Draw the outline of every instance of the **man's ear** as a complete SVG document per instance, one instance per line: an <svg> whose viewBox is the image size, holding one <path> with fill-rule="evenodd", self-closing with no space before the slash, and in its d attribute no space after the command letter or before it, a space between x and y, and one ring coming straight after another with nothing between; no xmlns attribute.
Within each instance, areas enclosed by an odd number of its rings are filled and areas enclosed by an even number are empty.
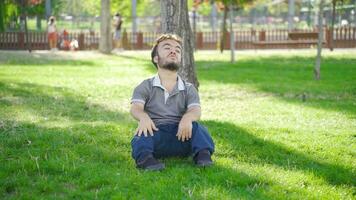
<svg viewBox="0 0 356 200"><path fill-rule="evenodd" d="M153 60L157 65L158 63L158 56L156 56L158 55L154 56Z"/></svg>

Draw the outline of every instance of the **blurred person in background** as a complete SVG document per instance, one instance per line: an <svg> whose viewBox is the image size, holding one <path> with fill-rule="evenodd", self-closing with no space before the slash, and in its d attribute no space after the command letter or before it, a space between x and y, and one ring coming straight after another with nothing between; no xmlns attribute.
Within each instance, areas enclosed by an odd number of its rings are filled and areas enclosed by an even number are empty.
<svg viewBox="0 0 356 200"><path fill-rule="evenodd" d="M113 22L114 32L115 30L114 35L114 48L117 49L122 49L121 40L121 28L123 21L121 15L118 13L116 13L113 18Z"/></svg>
<svg viewBox="0 0 356 200"><path fill-rule="evenodd" d="M48 38L49 46L50 50L58 50L57 47L57 32L55 18L54 16L51 16L49 19L47 31L48 31Z"/></svg>

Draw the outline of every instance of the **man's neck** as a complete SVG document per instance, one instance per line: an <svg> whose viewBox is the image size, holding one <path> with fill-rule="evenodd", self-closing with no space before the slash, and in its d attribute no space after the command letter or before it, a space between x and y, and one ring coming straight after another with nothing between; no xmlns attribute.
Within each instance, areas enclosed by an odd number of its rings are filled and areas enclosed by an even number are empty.
<svg viewBox="0 0 356 200"><path fill-rule="evenodd" d="M159 69L158 72L159 77L161 81L161 85L170 93L173 89L177 82L177 76L178 76L176 71L172 71L164 69Z"/></svg>
<svg viewBox="0 0 356 200"><path fill-rule="evenodd" d="M161 82L161 84L166 83L170 83L174 82L174 84L177 80L177 71L172 71L164 69L159 68L161 69L158 70L158 74L160 78Z"/></svg>

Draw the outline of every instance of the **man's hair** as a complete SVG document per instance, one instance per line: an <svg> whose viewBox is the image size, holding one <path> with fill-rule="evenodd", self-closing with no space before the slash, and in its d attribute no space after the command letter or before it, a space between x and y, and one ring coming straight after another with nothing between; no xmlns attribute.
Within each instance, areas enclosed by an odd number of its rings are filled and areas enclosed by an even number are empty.
<svg viewBox="0 0 356 200"><path fill-rule="evenodd" d="M155 43L152 49L151 54L151 60L153 64L156 68L158 68L157 63L154 62L154 57L157 56L157 48L160 42L164 41L165 40L169 40L167 39L173 40L177 42L182 46L182 40L178 35L174 34L163 34L161 35L157 38Z"/></svg>

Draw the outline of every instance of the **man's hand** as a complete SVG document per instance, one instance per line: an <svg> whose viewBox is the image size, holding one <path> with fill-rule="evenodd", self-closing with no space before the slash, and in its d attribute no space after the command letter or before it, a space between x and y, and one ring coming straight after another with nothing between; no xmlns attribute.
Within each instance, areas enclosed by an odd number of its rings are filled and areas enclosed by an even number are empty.
<svg viewBox="0 0 356 200"><path fill-rule="evenodd" d="M189 140L192 136L192 120L191 120L187 117L183 117L180 122L178 128L178 133L175 135L179 138L177 139L180 140L183 142Z"/></svg>
<svg viewBox="0 0 356 200"><path fill-rule="evenodd" d="M146 114L141 117L138 124L138 127L135 132L135 135L140 136L142 135L142 132L146 138L148 136L148 132L152 137L153 135L153 131L158 131L158 129L155 125L151 118Z"/></svg>

